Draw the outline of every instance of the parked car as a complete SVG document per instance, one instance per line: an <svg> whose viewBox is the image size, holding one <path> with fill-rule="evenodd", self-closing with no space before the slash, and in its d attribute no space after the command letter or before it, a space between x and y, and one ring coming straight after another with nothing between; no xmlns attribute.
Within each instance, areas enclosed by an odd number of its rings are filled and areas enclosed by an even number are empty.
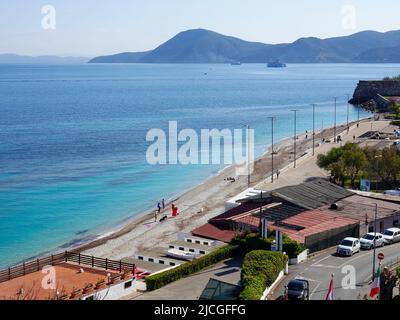
<svg viewBox="0 0 400 320"><path fill-rule="evenodd" d="M356 253L360 251L360 243L359 239L351 237L346 237L348 238L343 239L337 248L337 254L347 256L351 256Z"/></svg>
<svg viewBox="0 0 400 320"><path fill-rule="evenodd" d="M400 229L398 228L389 228L388 230L387 228L383 234L383 236L385 243L386 244L392 244L400 241Z"/></svg>
<svg viewBox="0 0 400 320"><path fill-rule="evenodd" d="M309 290L310 290L308 281L304 279L295 279L290 281L287 287L287 294L288 300L309 300Z"/></svg>
<svg viewBox="0 0 400 320"><path fill-rule="evenodd" d="M385 242L383 235L381 233L377 233L371 232L363 236L360 240L361 248L364 249L373 249L375 244L375 247L379 247L384 246Z"/></svg>

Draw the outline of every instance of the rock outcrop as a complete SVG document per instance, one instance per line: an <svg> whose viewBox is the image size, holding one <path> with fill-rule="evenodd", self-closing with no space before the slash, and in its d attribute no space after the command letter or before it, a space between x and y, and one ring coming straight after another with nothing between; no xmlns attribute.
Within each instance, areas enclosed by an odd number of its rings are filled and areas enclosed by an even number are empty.
<svg viewBox="0 0 400 320"><path fill-rule="evenodd" d="M383 80L379 81L360 81L357 86L353 95L353 97L349 102L354 105L361 105L369 104L372 102L376 105L379 112L385 112L389 110L391 97L400 97L400 81L394 80Z"/></svg>

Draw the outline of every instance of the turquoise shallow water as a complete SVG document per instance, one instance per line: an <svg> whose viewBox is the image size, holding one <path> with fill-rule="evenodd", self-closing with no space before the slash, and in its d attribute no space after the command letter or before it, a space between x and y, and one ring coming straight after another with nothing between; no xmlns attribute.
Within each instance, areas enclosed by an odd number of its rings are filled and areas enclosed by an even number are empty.
<svg viewBox="0 0 400 320"><path fill-rule="evenodd" d="M50 250L55 250L68 243L86 240L114 227L124 220L153 207L162 198L171 199L186 189L199 183L223 167L219 165L185 166L181 165L151 166L146 163L145 153L149 143L145 142L146 132L151 128L167 128L169 120L177 120L179 128L208 129L239 128L248 123L255 129L257 155L261 154L270 142L268 116L276 115L276 139L292 136L293 120L291 109L298 108L298 131L303 132L312 126L311 103L318 103L316 121L318 129L333 125L333 97L338 96L338 124L346 121L345 95L352 93L359 79L376 79L400 73L400 65L290 65L285 69L268 69L263 65L89 65L60 66L0 65L0 268ZM350 118L357 119L357 110L351 106Z"/></svg>

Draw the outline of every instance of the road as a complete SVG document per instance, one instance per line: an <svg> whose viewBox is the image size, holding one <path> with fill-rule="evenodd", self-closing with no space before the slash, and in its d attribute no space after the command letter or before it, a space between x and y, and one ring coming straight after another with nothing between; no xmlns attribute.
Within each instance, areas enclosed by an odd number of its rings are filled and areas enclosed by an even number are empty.
<svg viewBox="0 0 400 320"><path fill-rule="evenodd" d="M325 300L329 286L330 278L334 273L334 291L333 289L334 300L355 300L359 299L365 295L369 295L370 285L372 278L372 270L373 250L367 251L362 250L358 253L351 257L342 257L335 254L336 248L331 248L316 255L307 261L301 264L289 267L289 273L274 290L269 298L273 299L277 299L284 293L284 288L291 279L298 278L308 279L310 286L310 300ZM384 265L392 261L400 261L400 243L392 245L388 245L382 248L377 248L376 255L381 252L385 254ZM351 272L355 275L355 286L349 289L349 276ZM378 259L376 265L378 266Z"/></svg>

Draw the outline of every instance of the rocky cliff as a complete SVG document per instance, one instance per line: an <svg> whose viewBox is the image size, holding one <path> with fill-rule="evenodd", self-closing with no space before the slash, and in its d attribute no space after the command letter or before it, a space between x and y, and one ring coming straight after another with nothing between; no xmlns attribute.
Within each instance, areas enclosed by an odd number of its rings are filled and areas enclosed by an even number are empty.
<svg viewBox="0 0 400 320"><path fill-rule="evenodd" d="M383 80L379 81L360 81L357 86L353 95L353 97L349 102L354 105L361 104L365 105L367 104L374 103L377 107L379 111L384 112L388 111L390 102L390 101L384 98L389 97L400 97L400 81L394 80Z"/></svg>

